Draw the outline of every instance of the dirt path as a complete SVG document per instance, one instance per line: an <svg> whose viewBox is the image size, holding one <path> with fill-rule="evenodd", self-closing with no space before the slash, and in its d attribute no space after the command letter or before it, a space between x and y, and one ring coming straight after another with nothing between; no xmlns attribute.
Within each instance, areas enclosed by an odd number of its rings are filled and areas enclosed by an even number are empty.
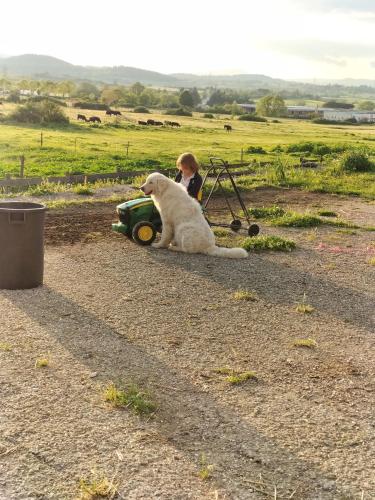
<svg viewBox="0 0 375 500"><path fill-rule="evenodd" d="M374 233L360 231L349 235L327 228L316 231L261 228L265 232L287 235L298 242L298 250L287 254L251 254L246 262L180 254L139 247L104 227L113 217L113 207L80 214L49 212L47 222L47 241L76 243L47 247L45 286L31 291L0 291L0 342L10 344L11 350L0 349L0 499L76 499L80 477L89 477L92 469L116 480L122 499L239 499L290 498L303 500L375 498L374 412L375 370L374 339L375 268L367 263L373 253ZM139 418L127 410L112 409L103 400L102 389L110 381L133 381L148 388L159 406L154 419ZM222 367L256 371L259 380L232 386L215 369ZM366 214L366 223L374 225L372 204L330 197L329 208L337 201L347 213ZM255 291L259 300L240 303L232 294L241 287ZM312 338L318 343L315 349L293 348L295 338ZM203 482L198 476L203 456L212 469L212 478ZM314 311L306 316L294 310L305 294ZM272 194L257 192L254 203L268 205ZM35 369L35 360L42 357L49 357L49 367ZM77 238L85 229L97 235ZM294 206L304 207L304 197ZM313 203L324 203L318 195Z"/></svg>

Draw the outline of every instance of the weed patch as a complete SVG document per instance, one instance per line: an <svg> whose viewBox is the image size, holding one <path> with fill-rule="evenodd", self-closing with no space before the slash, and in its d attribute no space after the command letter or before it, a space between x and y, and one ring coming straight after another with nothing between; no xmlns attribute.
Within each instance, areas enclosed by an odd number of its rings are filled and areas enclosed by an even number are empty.
<svg viewBox="0 0 375 500"><path fill-rule="evenodd" d="M120 408L122 407L131 408L136 413L140 415L149 415L154 413L156 409L156 405L151 399L149 393L141 389L133 383L125 387L116 387L115 383L110 383L106 388L104 392L104 397L105 401L109 402L112 406Z"/></svg>
<svg viewBox="0 0 375 500"><path fill-rule="evenodd" d="M310 338L306 338L308 339L298 339L294 340L293 345L295 347L317 348L317 344L315 340Z"/></svg>
<svg viewBox="0 0 375 500"><path fill-rule="evenodd" d="M243 241L242 246L245 250L250 251L290 251L295 249L296 245L294 241L286 239L276 236L259 236L255 237L248 237Z"/></svg>

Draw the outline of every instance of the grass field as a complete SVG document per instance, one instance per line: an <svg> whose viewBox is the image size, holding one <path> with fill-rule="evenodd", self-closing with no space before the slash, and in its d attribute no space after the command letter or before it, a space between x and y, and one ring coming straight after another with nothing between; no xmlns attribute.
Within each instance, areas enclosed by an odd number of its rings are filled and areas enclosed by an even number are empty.
<svg viewBox="0 0 375 500"><path fill-rule="evenodd" d="M105 116L105 112L64 108L71 121L70 126L57 128L50 127L42 129L37 126L23 126L0 123L0 178L6 174L19 175L19 155L25 155L25 176L63 175L69 173L112 172L118 170L136 170L159 169L173 167L179 154L185 151L193 151L204 165L211 156L219 156L230 162L239 162L242 149L244 161L275 161L280 157L291 166L299 163L300 152L289 155L271 151L274 147L307 141L320 142L330 145L347 145L353 147L367 146L375 155L375 127L371 125L352 126L344 125L320 125L301 120L281 119L279 124L270 120L266 123L240 121L229 116L219 115L213 119L205 119L202 114L195 113L193 117L172 117L158 112L147 114L136 114L128 110L122 110L123 116L119 119ZM362 195L371 198L375 197L374 174L358 174L333 177L330 172L325 172L286 168L286 175L281 177L271 169L258 167L251 179L243 180L244 187L252 187L256 185L290 185L314 190ZM179 121L181 128L137 126L137 121L152 118L160 121L167 120ZM77 113L100 116L102 125L90 125L76 121ZM262 147L267 154L248 154L247 149L251 146ZM2 108L3 115L9 113L16 105L4 104ZM227 133L223 127L224 123L231 123L234 132ZM43 148L39 143L43 131Z"/></svg>

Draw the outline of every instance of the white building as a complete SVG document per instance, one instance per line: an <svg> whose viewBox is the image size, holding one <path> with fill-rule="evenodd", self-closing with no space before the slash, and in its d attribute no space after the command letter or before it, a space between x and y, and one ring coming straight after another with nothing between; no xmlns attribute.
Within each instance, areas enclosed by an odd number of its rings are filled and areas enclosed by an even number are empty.
<svg viewBox="0 0 375 500"><path fill-rule="evenodd" d="M321 108L323 115L324 119L338 121L344 121L350 119L354 119L358 122L375 122L375 111L344 110L340 109Z"/></svg>

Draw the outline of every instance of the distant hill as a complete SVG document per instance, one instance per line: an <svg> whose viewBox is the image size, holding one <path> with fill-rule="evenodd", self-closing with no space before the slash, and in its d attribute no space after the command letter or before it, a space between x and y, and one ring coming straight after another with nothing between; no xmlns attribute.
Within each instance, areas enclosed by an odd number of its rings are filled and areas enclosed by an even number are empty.
<svg viewBox="0 0 375 500"><path fill-rule="evenodd" d="M102 67L75 65L54 57L42 55L27 54L11 57L0 57L0 75L57 80L64 79L72 79L78 81L90 81L98 83L107 83L128 85L138 81L146 85L161 87L211 87L253 90L258 89L269 91L290 93L294 96L299 94L308 95L322 95L330 97L336 97L342 94L349 96L356 96L360 94L369 97L375 95L375 81L355 79L337 80L311 80L289 81L258 74L218 75L197 75L186 73L167 74L126 66Z"/></svg>
<svg viewBox="0 0 375 500"><path fill-rule="evenodd" d="M199 87L214 86L228 88L253 88L264 87L272 89L284 88L291 85L288 82L263 75L252 74L236 75L213 75L175 74L169 75L137 68L124 66L104 67L85 66L75 65L54 57L42 55L25 54L25 55L0 58L0 73L12 76L47 79L69 79L88 80L96 82L126 84L131 84L138 81L147 85L177 87Z"/></svg>
<svg viewBox="0 0 375 500"><path fill-rule="evenodd" d="M109 83L130 84L139 81L148 85L171 86L175 86L179 85L178 80L171 76L151 71L130 67L121 66L109 67L99 67L74 65L54 57L41 55L26 54L18 56L4 58L0 58L0 73L6 74L12 76L41 78L46 79L71 79L88 80L98 82Z"/></svg>

